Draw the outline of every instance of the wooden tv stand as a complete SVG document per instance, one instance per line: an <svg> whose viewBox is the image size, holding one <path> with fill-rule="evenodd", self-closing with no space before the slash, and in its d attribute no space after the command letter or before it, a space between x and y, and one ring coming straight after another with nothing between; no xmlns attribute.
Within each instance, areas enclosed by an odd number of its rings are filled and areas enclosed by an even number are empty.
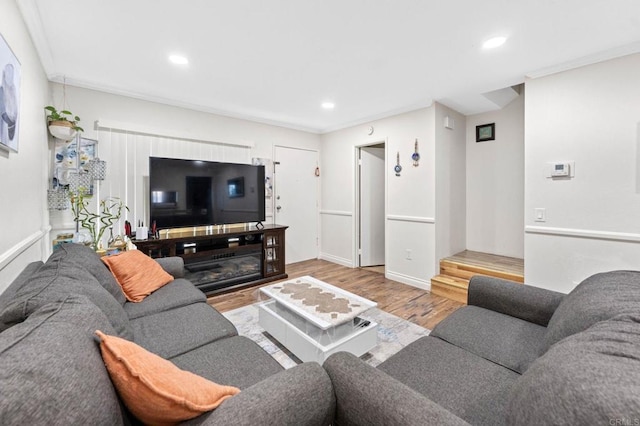
<svg viewBox="0 0 640 426"><path fill-rule="evenodd" d="M133 241L139 250L153 258L173 256L178 256L184 258L186 278L191 280L196 286L206 294L225 292L239 288L287 278L285 270L285 231L288 226L274 225L265 225L259 228L253 224L241 225L212 226L171 230L161 230L157 238Z"/></svg>

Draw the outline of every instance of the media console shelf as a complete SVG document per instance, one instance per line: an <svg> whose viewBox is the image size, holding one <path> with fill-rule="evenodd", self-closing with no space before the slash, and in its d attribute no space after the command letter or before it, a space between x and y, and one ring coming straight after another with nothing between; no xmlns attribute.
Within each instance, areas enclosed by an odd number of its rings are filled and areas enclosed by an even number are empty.
<svg viewBox="0 0 640 426"><path fill-rule="evenodd" d="M160 230L158 238L146 240L133 240L139 250L153 258L172 256L179 256L184 259L186 277L206 294L225 292L240 287L256 285L289 277L285 271L285 231L288 226L274 225L265 225L259 228L252 224L248 225L212 226L174 230Z"/></svg>

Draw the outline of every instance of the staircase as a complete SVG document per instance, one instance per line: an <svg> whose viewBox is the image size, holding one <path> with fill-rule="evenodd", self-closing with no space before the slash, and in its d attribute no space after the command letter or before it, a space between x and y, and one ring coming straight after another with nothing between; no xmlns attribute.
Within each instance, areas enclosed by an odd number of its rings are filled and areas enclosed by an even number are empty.
<svg viewBox="0 0 640 426"><path fill-rule="evenodd" d="M467 303L467 293L469 281L473 275L482 275L505 279L521 283L524 283L524 270L523 259L495 255L464 250L464 251L440 261L440 274L431 279L431 293L463 303Z"/></svg>

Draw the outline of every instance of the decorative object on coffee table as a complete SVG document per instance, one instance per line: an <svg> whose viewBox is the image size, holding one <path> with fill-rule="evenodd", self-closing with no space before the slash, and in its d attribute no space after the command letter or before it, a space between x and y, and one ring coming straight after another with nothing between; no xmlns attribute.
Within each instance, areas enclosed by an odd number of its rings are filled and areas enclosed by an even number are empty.
<svg viewBox="0 0 640 426"><path fill-rule="evenodd" d="M359 357L377 345L377 324L358 317L371 308L377 307L376 303L309 276L299 278L261 288L259 293L271 299L259 305L259 322L261 326L302 361L315 361L321 363L331 354L340 351L348 351Z"/></svg>

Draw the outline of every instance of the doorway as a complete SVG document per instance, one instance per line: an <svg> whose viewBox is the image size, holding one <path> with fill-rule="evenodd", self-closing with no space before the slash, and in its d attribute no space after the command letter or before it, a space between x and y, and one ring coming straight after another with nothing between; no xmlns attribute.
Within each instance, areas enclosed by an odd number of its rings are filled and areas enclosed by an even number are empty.
<svg viewBox="0 0 640 426"><path fill-rule="evenodd" d="M386 193L385 164L386 152L384 143L378 143L374 145L357 147L357 183L356 187L357 213L357 228L358 235L356 239L358 244L357 267L385 267L385 217Z"/></svg>
<svg viewBox="0 0 640 426"><path fill-rule="evenodd" d="M318 185L319 179L316 173L318 165L318 151L276 146L274 153L274 193L275 199L274 222L278 224L288 226L285 241L285 258L287 264L318 258Z"/></svg>

